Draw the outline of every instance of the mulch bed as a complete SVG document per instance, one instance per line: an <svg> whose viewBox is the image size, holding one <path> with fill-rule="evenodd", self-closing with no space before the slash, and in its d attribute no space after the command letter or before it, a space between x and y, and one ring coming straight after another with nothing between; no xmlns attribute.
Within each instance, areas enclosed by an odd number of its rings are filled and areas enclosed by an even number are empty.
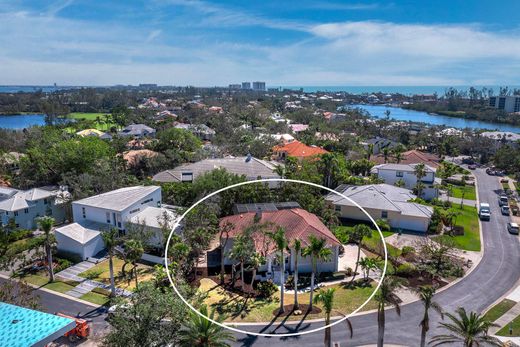
<svg viewBox="0 0 520 347"><path fill-rule="evenodd" d="M284 305L284 312L280 314L280 309L278 308L276 309L272 312L273 316L281 317L285 317L291 315L297 316L301 316L309 314L317 314L322 312L322 310L318 307L314 305L313 304L312 310L313 311L309 310L309 305L303 304L299 305L301 313L302 314L298 315L294 314L293 309L293 304L288 304L290 305Z"/></svg>

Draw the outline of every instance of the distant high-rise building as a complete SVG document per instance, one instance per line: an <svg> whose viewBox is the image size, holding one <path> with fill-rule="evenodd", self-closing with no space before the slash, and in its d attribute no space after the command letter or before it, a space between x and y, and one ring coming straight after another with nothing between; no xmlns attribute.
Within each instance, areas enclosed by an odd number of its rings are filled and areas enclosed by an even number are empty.
<svg viewBox="0 0 520 347"><path fill-rule="evenodd" d="M239 84L229 84L229 89L235 89L233 90L241 89L241 85Z"/></svg>
<svg viewBox="0 0 520 347"><path fill-rule="evenodd" d="M266 84L265 82L255 81L257 82L253 82L253 90L258 91L265 91L266 89Z"/></svg>
<svg viewBox="0 0 520 347"><path fill-rule="evenodd" d="M503 110L508 113L516 112L520 112L520 96L496 96L494 97L490 97L489 106L498 109Z"/></svg>
<svg viewBox="0 0 520 347"><path fill-rule="evenodd" d="M247 89L247 90L251 89L251 82L242 82L242 89Z"/></svg>

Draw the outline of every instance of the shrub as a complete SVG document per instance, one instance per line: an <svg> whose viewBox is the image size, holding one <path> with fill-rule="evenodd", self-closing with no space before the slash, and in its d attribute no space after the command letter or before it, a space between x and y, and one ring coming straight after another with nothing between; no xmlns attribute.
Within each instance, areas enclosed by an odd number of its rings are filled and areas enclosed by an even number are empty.
<svg viewBox="0 0 520 347"><path fill-rule="evenodd" d="M58 264L54 269L55 272L59 272L73 265L72 262L66 259L60 258L55 258L55 259Z"/></svg>
<svg viewBox="0 0 520 347"><path fill-rule="evenodd" d="M452 268L450 272L450 275L456 277L463 277L464 273L464 272L463 268L459 266L456 266Z"/></svg>
<svg viewBox="0 0 520 347"><path fill-rule="evenodd" d="M92 280L99 277L103 271L100 269L92 269L85 271L81 276L90 280Z"/></svg>
<svg viewBox="0 0 520 347"><path fill-rule="evenodd" d="M351 267L347 267L345 270L345 276L349 277L354 275L354 271Z"/></svg>
<svg viewBox="0 0 520 347"><path fill-rule="evenodd" d="M17 241L23 239L31 237L33 234L34 233L30 230L22 229L18 229L20 230L16 230L9 232L8 237L8 241L9 243Z"/></svg>
<svg viewBox="0 0 520 347"><path fill-rule="evenodd" d="M271 297L278 289L278 287L270 280L261 282L257 285L257 289L260 296L264 298L271 298Z"/></svg>
<svg viewBox="0 0 520 347"><path fill-rule="evenodd" d="M415 266L413 264L409 263L402 263L404 264L400 264L395 271L396 275L403 277L408 277L412 275L416 270Z"/></svg>
<svg viewBox="0 0 520 347"><path fill-rule="evenodd" d="M410 254L415 253L415 248L411 246L404 246L401 251L401 255L405 257Z"/></svg>
<svg viewBox="0 0 520 347"><path fill-rule="evenodd" d="M74 264L79 263L83 260L82 259L80 255L76 253L61 250L56 253L57 257L68 260Z"/></svg>
<svg viewBox="0 0 520 347"><path fill-rule="evenodd" d="M381 231L390 231L391 229L390 225L387 220L382 219L378 219L376 222L377 226L379 227Z"/></svg>

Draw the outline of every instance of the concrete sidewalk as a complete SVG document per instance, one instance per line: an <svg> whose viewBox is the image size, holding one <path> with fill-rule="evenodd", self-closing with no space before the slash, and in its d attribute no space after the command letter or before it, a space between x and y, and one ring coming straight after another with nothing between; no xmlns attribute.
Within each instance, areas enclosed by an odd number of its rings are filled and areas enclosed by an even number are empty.
<svg viewBox="0 0 520 347"><path fill-rule="evenodd" d="M515 306L514 306L508 311L494 322L497 326L498 327L491 327L490 330L490 334L494 334L501 329L506 326L513 320L517 317L520 316L520 302L517 302Z"/></svg>

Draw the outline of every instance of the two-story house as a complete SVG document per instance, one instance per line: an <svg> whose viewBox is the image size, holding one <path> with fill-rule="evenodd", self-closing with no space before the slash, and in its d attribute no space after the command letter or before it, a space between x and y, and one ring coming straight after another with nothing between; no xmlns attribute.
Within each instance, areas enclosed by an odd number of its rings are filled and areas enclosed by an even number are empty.
<svg viewBox="0 0 520 347"><path fill-rule="evenodd" d="M416 164L399 164L390 163L373 166L371 173L375 175L385 183L402 187L404 188L413 190L417 187L418 179L415 170ZM430 200L438 197L438 191L437 184L441 183L439 179L436 179L436 170L425 164L425 175L421 179L423 186L421 197L426 200Z"/></svg>
<svg viewBox="0 0 520 347"><path fill-rule="evenodd" d="M64 189L52 186L47 187L33 188L25 191L6 187L0 187L0 225L6 225L12 222L18 228L33 229L37 228L37 218L44 216L52 216L58 225L65 220L66 214L66 210L63 203L69 197L69 193Z"/></svg>

